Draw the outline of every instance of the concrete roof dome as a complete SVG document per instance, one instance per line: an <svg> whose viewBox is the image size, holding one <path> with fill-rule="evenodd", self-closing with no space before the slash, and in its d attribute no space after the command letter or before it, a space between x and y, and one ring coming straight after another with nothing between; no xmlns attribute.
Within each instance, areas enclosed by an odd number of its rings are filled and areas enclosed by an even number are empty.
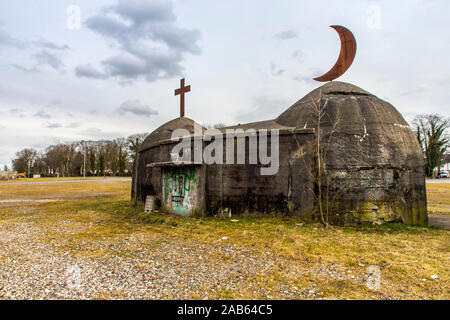
<svg viewBox="0 0 450 320"><path fill-rule="evenodd" d="M317 128L317 114L314 110L314 104L323 106L323 111L327 114L320 120L322 144L326 142L335 122L340 119L334 129L333 138L330 144L328 161L336 167L352 165L363 166L376 166L415 167L423 165L423 155L414 133L402 116L392 105L380 99L374 95L354 85L342 82L329 82L311 92L293 105L274 120L281 125L302 128Z"/></svg>

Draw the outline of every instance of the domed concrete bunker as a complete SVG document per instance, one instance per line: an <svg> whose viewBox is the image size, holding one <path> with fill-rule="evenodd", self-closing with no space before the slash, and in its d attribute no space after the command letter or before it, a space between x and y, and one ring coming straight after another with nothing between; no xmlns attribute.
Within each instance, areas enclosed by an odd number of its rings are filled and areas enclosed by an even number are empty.
<svg viewBox="0 0 450 320"><path fill-rule="evenodd" d="M225 134L229 130L241 129L245 132L256 131L256 138L261 139L260 129L274 130L278 132L279 157L278 170L274 175L261 175L261 168L266 166L259 161L253 164L249 160L251 135L244 136L245 146L245 163L226 163L226 152L223 153L223 164L199 162L177 164L170 155L177 142L170 138L175 129L186 129L193 141L206 130L189 118L181 117L164 124L147 137L138 153L133 174L132 197L139 203L152 202L152 208L188 216L229 216L254 215L297 216L310 221L320 219L320 208L326 213L330 223L340 224L364 222L382 223L396 221L417 225L427 225L426 196L423 154L413 132L401 115L393 106L356 86L341 82L330 82L311 92L289 108L276 119L228 127L219 129ZM211 142L201 140L201 148L206 148ZM225 151L225 138L222 143ZM201 129L195 133L195 127Z"/></svg>

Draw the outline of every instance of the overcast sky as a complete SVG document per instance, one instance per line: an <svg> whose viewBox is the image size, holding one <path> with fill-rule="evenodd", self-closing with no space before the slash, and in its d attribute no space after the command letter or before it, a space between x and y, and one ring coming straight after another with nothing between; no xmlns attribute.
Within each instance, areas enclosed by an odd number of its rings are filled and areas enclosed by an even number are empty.
<svg viewBox="0 0 450 320"><path fill-rule="evenodd" d="M185 76L193 91L186 96L186 116L204 124L224 123L229 125L274 118L321 83L312 80L332 67L339 53L340 43L337 33L328 25L339 24L348 27L354 34L358 43L358 50L353 66L338 80L352 83L392 103L408 120L420 113L436 113L450 117L450 21L450 2L446 0L365 1L235 0L175 0L171 1L151 0L70 0L17 0L0 2L0 165L9 164L16 151L26 147L40 149L55 143L86 139L108 139L143 132L150 132L160 125L179 116L179 98L172 93L179 85L179 79Z"/></svg>

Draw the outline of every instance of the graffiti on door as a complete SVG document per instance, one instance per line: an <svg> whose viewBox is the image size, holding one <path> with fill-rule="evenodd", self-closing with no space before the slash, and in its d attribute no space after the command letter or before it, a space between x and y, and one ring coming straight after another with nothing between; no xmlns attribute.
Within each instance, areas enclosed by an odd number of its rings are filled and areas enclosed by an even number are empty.
<svg viewBox="0 0 450 320"><path fill-rule="evenodd" d="M170 168L164 169L163 179L164 197L164 202L166 209L170 212L185 216L189 215L195 207L197 199L197 183L198 179L197 175L197 171L195 167L182 167L180 168Z"/></svg>

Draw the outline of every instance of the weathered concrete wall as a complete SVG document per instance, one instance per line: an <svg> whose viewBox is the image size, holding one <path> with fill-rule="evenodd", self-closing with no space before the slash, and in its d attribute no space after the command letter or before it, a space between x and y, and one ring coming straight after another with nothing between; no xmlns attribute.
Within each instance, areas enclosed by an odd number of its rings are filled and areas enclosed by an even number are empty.
<svg viewBox="0 0 450 320"><path fill-rule="evenodd" d="M136 175L135 193L137 202L144 203L147 195L152 195L155 199L155 205L168 211L184 215L259 215L268 214L272 215L301 216L309 220L313 219L314 203L314 181L309 171L314 169L305 167L304 162L314 165L314 159L312 153L307 151L313 140L313 134L310 132L302 134L284 134L279 137L280 148L279 163L279 169L277 174L268 176L261 175L261 164L249 164L249 143L246 141L246 164L217 164L209 165L173 167L169 166L148 166L148 164L166 163L170 162L169 154L175 144L167 144L156 146L140 153L136 170L146 174ZM184 189L189 189L189 201L185 203L186 197L174 181L178 179L183 183L190 182ZM299 145L306 152L302 156L299 150ZM224 142L224 163L226 159L225 142Z"/></svg>
<svg viewBox="0 0 450 320"><path fill-rule="evenodd" d="M377 167L355 167L331 171L332 179L330 190L330 196L331 212L336 213L330 217L332 222L336 224L355 222L369 222L380 223L396 221L402 221L408 224L423 224L426 219L426 195L421 185L421 175L409 170L402 170L397 168Z"/></svg>
<svg viewBox="0 0 450 320"><path fill-rule="evenodd" d="M277 174L268 176L261 175L261 164L248 164L249 155L248 140L246 144L246 164L224 165L211 165L206 167L206 198L207 214L212 215L218 214L229 215L264 215L302 216L308 219L312 219L312 215L314 203L314 194L310 191L314 189L314 182L304 165L304 161L314 165L313 155L307 153L302 158L299 153L299 145L306 148L311 142L314 136L310 133L281 135L279 139L280 150L279 161L279 170ZM224 151L224 160L227 155Z"/></svg>
<svg viewBox="0 0 450 320"><path fill-rule="evenodd" d="M144 203L147 195L155 196L155 205L161 208L162 200L163 200L162 193L163 186L162 181L162 167L148 167L147 165L153 163L170 162L170 152L173 146L167 145L160 145L139 153L136 169L137 175L136 173L135 194L134 193L137 203Z"/></svg>

